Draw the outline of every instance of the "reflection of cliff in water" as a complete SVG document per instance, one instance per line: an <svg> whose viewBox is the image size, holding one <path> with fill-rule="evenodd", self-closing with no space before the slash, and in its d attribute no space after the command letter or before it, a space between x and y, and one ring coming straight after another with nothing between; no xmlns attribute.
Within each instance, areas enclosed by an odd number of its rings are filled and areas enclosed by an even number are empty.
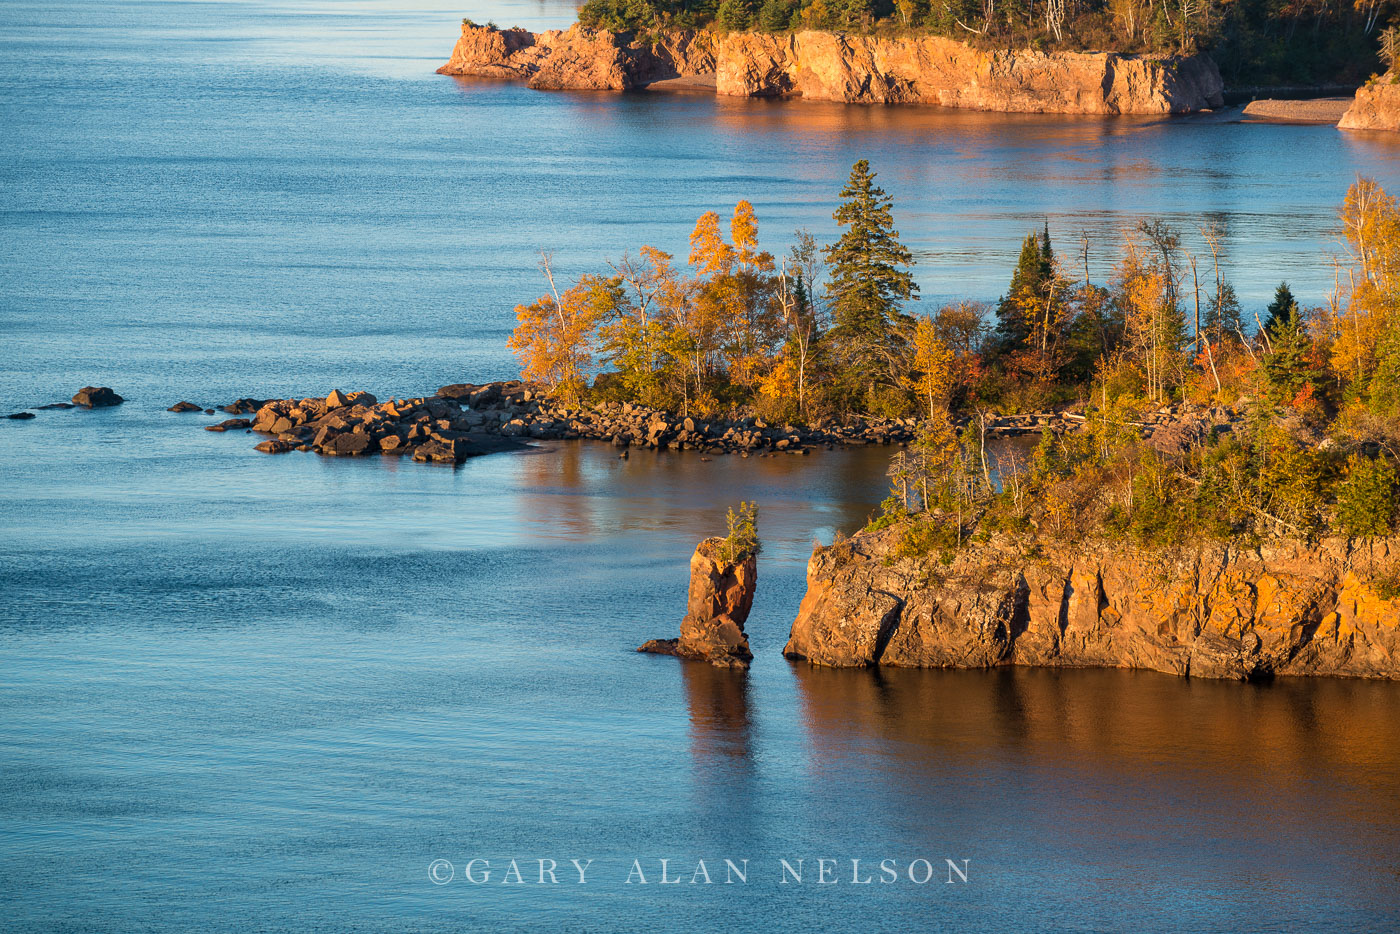
<svg viewBox="0 0 1400 934"><path fill-rule="evenodd" d="M736 760L728 765L746 769L750 767L751 729L748 674L742 670L715 667L711 664L681 661L681 667L689 713L692 755L699 770L711 765L715 759Z"/></svg>
<svg viewBox="0 0 1400 934"><path fill-rule="evenodd" d="M1264 685L1184 679L1153 673L1112 670L995 669L986 671L880 669L832 670L794 665L806 728L814 759L841 758L870 743L893 750L901 768L917 773L962 772L996 766L1010 756L1030 766L1130 775L1149 781L1207 782L1214 788L1267 799L1271 789L1296 793L1316 783L1317 804L1330 818L1378 824L1400 832L1400 814L1373 810L1378 796L1400 807L1400 684L1344 679L1284 679Z"/></svg>

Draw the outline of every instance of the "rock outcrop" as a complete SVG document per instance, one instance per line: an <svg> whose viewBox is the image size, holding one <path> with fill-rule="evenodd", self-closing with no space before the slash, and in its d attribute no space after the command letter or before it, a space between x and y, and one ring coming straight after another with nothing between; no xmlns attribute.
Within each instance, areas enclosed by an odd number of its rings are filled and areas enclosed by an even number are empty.
<svg viewBox="0 0 1400 934"><path fill-rule="evenodd" d="M1347 129L1400 131L1400 74L1388 73L1378 80L1359 89L1351 105L1338 123L1338 128Z"/></svg>
<svg viewBox="0 0 1400 934"><path fill-rule="evenodd" d="M680 29L663 34L655 45L633 44L630 35L589 29L577 24L569 29L532 33L519 29L499 30L489 27L465 24L450 60L436 71L442 74L502 78L527 81L530 87L543 90L630 90L663 79L710 73L715 69L713 36L709 33Z"/></svg>
<svg viewBox="0 0 1400 934"><path fill-rule="evenodd" d="M1400 601L1379 582L1400 570L1400 540L1353 541L1334 539L1312 546L1284 543L1256 549L1214 543L1175 553L1141 551L1118 543L1034 550L1004 538L964 547L946 567L936 557L894 560L900 525L815 550L808 565L808 588L784 651L788 657L836 667L868 666L980 668L1001 665L1137 668L1207 678L1256 679L1280 675L1326 675L1400 679Z"/></svg>
<svg viewBox="0 0 1400 934"><path fill-rule="evenodd" d="M716 93L737 96L799 96L806 99L869 103L918 103L987 111L1086 114L1141 114L1186 113L1221 105L1223 86L1217 67L1207 56L1161 57L1094 52L983 51L952 39L934 36L901 38L865 37L806 31L790 35L730 34L719 43Z"/></svg>
<svg viewBox="0 0 1400 934"><path fill-rule="evenodd" d="M687 613L681 624L679 639L650 640L636 651L671 655L688 659L707 661L719 667L747 668L752 656L743 626L751 609L756 587L756 555L751 553L727 561L722 553L723 538L708 538L698 545L691 559Z"/></svg>
<svg viewBox="0 0 1400 934"><path fill-rule="evenodd" d="M123 403L125 399L107 387L95 387L90 386L81 388L72 398L72 404L90 408L117 406Z"/></svg>
<svg viewBox="0 0 1400 934"><path fill-rule="evenodd" d="M1088 114L1156 114L1192 112L1222 104L1222 80L1209 56L1141 56L1104 52L983 51L953 39L931 36L898 38L857 36L811 31L782 35L675 30L660 34L651 44L637 42L631 34L573 26L569 30L534 33L465 24L451 58L439 73L520 79L539 89L629 90L666 78L714 74L716 94L748 97L800 96L806 99L866 103L916 103L992 111Z"/></svg>

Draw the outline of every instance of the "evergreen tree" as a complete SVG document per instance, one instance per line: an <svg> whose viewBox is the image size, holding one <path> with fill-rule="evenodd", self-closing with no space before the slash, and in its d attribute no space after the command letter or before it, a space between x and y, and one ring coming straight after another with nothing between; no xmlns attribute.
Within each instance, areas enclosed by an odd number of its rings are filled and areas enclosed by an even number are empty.
<svg viewBox="0 0 1400 934"><path fill-rule="evenodd" d="M842 201L832 217L845 229L838 242L826 248L825 254L830 270L828 301L834 321L830 342L845 366L849 380L864 382L872 389L877 378L888 382L903 342L895 323L902 323L901 301L913 299L919 291L908 268L912 263L912 254L899 240L891 216L892 199L874 183L875 176L865 159L854 164L850 177L840 194Z"/></svg>
<svg viewBox="0 0 1400 934"><path fill-rule="evenodd" d="M1314 382L1319 377L1310 358L1311 344L1302 321L1294 303L1292 312L1282 311L1269 327L1272 350L1263 357L1263 368L1269 382L1285 401L1294 398L1305 386Z"/></svg>
<svg viewBox="0 0 1400 934"><path fill-rule="evenodd" d="M1276 330L1281 326L1297 320L1299 311L1299 307L1287 283L1282 281L1277 288L1274 299L1267 308L1267 317L1265 321L1265 328L1272 340Z"/></svg>
<svg viewBox="0 0 1400 934"><path fill-rule="evenodd" d="M997 318L996 341L999 351L1006 353L1021 349L1031 338L1032 323L1025 311L1026 305L1036 305L1044 298L1054 276L1053 255L1047 225L1042 235L1028 234L1023 242L1020 255L1006 295L1000 299L996 310Z"/></svg>
<svg viewBox="0 0 1400 934"><path fill-rule="evenodd" d="M1205 332L1218 342L1223 336L1242 332L1242 312L1233 286L1228 283L1220 282L1216 294L1211 296L1207 306L1204 324Z"/></svg>
<svg viewBox="0 0 1400 934"><path fill-rule="evenodd" d="M1041 254L1041 271L1043 278L1048 278L1054 273L1054 255L1051 242L1047 218L1045 222L1040 240Z"/></svg>

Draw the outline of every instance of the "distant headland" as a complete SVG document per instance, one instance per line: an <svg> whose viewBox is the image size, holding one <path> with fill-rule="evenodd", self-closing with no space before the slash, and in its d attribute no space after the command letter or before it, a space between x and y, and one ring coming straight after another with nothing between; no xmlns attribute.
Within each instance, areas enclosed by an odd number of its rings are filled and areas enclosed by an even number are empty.
<svg viewBox="0 0 1400 934"><path fill-rule="evenodd" d="M536 33L463 22L461 35L441 74L521 80L540 90L630 90L685 78L689 87L735 97L786 97L856 103L927 104L983 111L1114 115L1188 113L1221 106L1223 87L1219 70L1208 55L1134 54L1032 50L986 51L960 41L935 35L882 37L808 30L782 34L669 29L642 35L574 25L568 29Z"/></svg>

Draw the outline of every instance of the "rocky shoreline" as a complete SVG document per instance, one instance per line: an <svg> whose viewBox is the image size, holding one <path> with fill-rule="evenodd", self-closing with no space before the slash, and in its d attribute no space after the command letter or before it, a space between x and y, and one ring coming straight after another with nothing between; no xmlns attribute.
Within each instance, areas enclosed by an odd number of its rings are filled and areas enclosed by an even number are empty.
<svg viewBox="0 0 1400 934"><path fill-rule="evenodd" d="M632 90L670 79L712 77L716 95L744 97L786 97L855 103L924 104L985 111L1081 114L1153 114L1188 113L1221 106L1223 85L1218 68L1208 56L1153 56L1098 52L983 51L953 39L935 36L879 37L808 31L785 34L666 30L643 42L631 34L588 29L580 25L538 33L465 23L448 62L438 69L440 74L521 80L541 90Z"/></svg>
<svg viewBox="0 0 1400 934"><path fill-rule="evenodd" d="M1174 551L1144 551L1122 542L1102 541L1076 545L1020 541L1002 536L962 547L950 559L897 557L903 526L897 525L814 550L807 571L808 587L784 651L787 657L833 667L985 668L1008 665L1149 669L1181 676L1249 680L1298 675L1400 679L1400 599L1382 582L1400 566L1400 540L1328 540L1314 544L1282 542L1253 548L1216 542Z"/></svg>
<svg viewBox="0 0 1400 934"><path fill-rule="evenodd" d="M1218 541L1170 551L1145 550L1122 542L1056 543L996 535L944 555L906 556L899 546L906 521L814 549L807 571L808 585L783 654L818 665L980 668L1008 665L1144 668L1183 676L1253 680L1275 676L1316 675L1400 679L1400 539L1277 542L1252 547ZM907 444L917 432L917 421L870 419L844 425L772 426L754 418L700 420L629 404L604 403L573 409L518 381L443 386L434 396L379 402L371 393L333 391L325 397L268 400L242 397L216 410L183 400L169 411L234 416L203 426L207 431L260 433L259 452L312 451L325 456L406 455L422 462L454 465L486 453L523 449L530 439L589 439L629 448L763 456L807 452L815 445ZM725 667L746 667L751 655L744 627L757 581L754 557L724 563L713 538L701 543L692 559L689 607L679 639L652 640L638 650L703 660ZM1245 415L1243 408L1166 406L1134 423L1154 448L1176 452L1208 433L1230 432ZM1085 417L1068 410L988 419L986 433L1005 437L1078 429ZM84 387L70 403L53 403L37 409L117 406L127 401L108 387Z"/></svg>
<svg viewBox="0 0 1400 934"><path fill-rule="evenodd" d="M459 383L441 387L434 395L381 402L371 393L333 391L324 397L269 399L245 397L215 408L184 400L167 408L172 412L235 415L202 427L209 432L248 431L266 436L255 448L270 455L306 450L327 456L405 455L422 462L457 464L481 454L520 449L529 440L589 440L612 444L625 456L631 448L695 452L705 455L773 456L780 454L807 455L812 449L877 445L907 445L917 438L919 419L856 418L842 424L828 418L811 425L773 424L754 416L728 418L689 416L635 404L605 402L572 407L518 380L484 384ZM1171 453L1208 434L1229 431L1246 416L1243 407L1200 407L1166 405L1131 424L1157 449ZM1086 421L1076 405L1056 411L990 416L970 427L992 439L1078 431ZM38 409L119 405L123 398L107 387L84 387L70 403L55 403ZM4 416L15 420L35 417L27 411Z"/></svg>
<svg viewBox="0 0 1400 934"><path fill-rule="evenodd" d="M333 393L325 399L241 400L223 409L226 413L253 415L251 419L227 420L209 430L247 429L273 436L257 448L271 454L304 449L327 455L408 454L421 461L458 463L470 456L515 447L528 440L588 440L609 443L625 454L631 448L696 452L706 455L770 456L780 454L806 455L814 448L909 444L919 432L919 419L858 418L842 424L827 419L810 426L771 423L754 416L729 418L688 416L635 404L602 402L587 406L569 406L518 380L483 384L460 383L441 387L435 396L379 402L370 393ZM1163 407L1133 424L1159 449L1172 452L1211 432L1227 431L1245 415L1242 409L1219 407L1204 409L1180 405ZM1060 411L988 417L984 426L989 440L1079 430L1086 418L1071 408Z"/></svg>

